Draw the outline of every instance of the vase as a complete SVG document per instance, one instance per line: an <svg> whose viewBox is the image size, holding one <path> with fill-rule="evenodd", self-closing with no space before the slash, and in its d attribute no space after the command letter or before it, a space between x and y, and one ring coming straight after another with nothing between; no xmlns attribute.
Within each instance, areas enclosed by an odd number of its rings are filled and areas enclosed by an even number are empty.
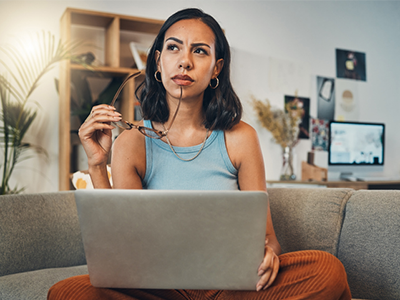
<svg viewBox="0 0 400 300"><path fill-rule="evenodd" d="M282 168L280 178L281 181L290 180L294 180L296 179L296 175L294 174L293 161L293 147L289 146L282 148L283 152L282 159L283 159L282 164Z"/></svg>

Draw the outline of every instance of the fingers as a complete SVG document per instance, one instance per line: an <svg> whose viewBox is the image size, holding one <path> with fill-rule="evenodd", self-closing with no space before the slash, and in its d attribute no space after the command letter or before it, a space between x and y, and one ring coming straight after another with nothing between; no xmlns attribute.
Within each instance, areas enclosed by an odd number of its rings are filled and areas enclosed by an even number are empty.
<svg viewBox="0 0 400 300"><path fill-rule="evenodd" d="M114 107L107 105L100 105L93 107L90 114L82 125L79 131L80 133L80 137L85 137L87 138L92 136L95 131L99 130L103 131L104 130L112 130L115 126L110 126L111 122L116 122L121 120L121 114L116 111Z"/></svg>
<svg viewBox="0 0 400 300"><path fill-rule="evenodd" d="M111 122L115 122L121 120L121 114L115 111L114 107L107 105L100 105L92 108L91 113L79 129L78 135L87 155L89 166L94 165L103 165L108 159L112 143L112 131L115 127L111 125Z"/></svg>
<svg viewBox="0 0 400 300"><path fill-rule="evenodd" d="M92 110L90 114L82 125L79 129L79 137L82 143L90 142L94 138L93 143L96 139L96 133L104 134L111 137L111 130L115 128L111 124L111 122L116 122L121 120L121 114L115 110L113 106L102 104L103 105L98 105L92 108Z"/></svg>
<svg viewBox="0 0 400 300"><path fill-rule="evenodd" d="M268 281L264 287L263 290L265 290L272 285L276 278L278 274L279 270L279 259L276 255L274 258L273 265L273 267Z"/></svg>
<svg viewBox="0 0 400 300"><path fill-rule="evenodd" d="M104 133L108 134L107 130L108 131L110 131L115 128L114 126L108 123L98 122L93 121L89 122L89 121L85 123L79 128L79 136L81 139L85 139L90 138L98 131L104 132Z"/></svg>
<svg viewBox="0 0 400 300"><path fill-rule="evenodd" d="M91 112L89 116L86 120L85 122L90 122L90 121L94 122L107 123L111 122L120 121L121 119L121 114L115 110L115 108L111 106L107 105L100 105L93 107Z"/></svg>
<svg viewBox="0 0 400 300"><path fill-rule="evenodd" d="M266 253L263 261L260 266L258 270L258 275L261 276L261 277L256 286L256 290L259 291L262 289L266 289L270 286L271 286L274 281L275 280L279 270L279 259L278 257L271 248L267 246L266 249Z"/></svg>

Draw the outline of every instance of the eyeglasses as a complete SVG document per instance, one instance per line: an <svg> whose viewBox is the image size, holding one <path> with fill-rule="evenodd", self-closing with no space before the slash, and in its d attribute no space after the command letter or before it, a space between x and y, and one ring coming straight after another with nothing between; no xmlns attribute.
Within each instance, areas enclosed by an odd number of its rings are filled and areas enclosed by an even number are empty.
<svg viewBox="0 0 400 300"><path fill-rule="evenodd" d="M127 121L123 120L117 122L112 122L121 129L130 130L134 128L144 135L148 137L156 139L160 139L166 137L176 117L181 102L182 96L182 86L179 100L178 105L174 114L172 120L168 129L164 129L164 131L154 129L143 126L137 125ZM119 95L123 88L129 80L135 78L141 74L141 72L137 72L129 75L124 80L114 96L114 97L110 104L113 107Z"/></svg>

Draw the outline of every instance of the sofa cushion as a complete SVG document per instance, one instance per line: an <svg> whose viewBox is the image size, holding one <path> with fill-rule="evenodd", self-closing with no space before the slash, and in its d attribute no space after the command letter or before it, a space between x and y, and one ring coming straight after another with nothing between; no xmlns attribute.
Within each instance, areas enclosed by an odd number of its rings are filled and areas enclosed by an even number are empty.
<svg viewBox="0 0 400 300"><path fill-rule="evenodd" d="M399 249L400 241L400 191L382 191L358 191L348 200L339 246L338 257L343 263L346 269L348 276L348 280L353 296L359 298L394 300L400 298L400 253Z"/></svg>
<svg viewBox="0 0 400 300"><path fill-rule="evenodd" d="M0 197L0 276L47 268L55 268L82 265L86 263L74 196L74 192L58 192L52 193L9 195Z"/></svg>
<svg viewBox="0 0 400 300"><path fill-rule="evenodd" d="M50 287L59 281L74 276L86 274L88 273L87 266L83 265L84 266L79 266L63 268L46 269L9 275L0 277L0 299L5 300L43 300L47 299L47 293Z"/></svg>
<svg viewBox="0 0 400 300"><path fill-rule="evenodd" d="M345 206L348 199L354 191L350 189L334 189L326 188L311 189L269 188L268 190L271 212L275 231L282 248L282 253L304 250L319 250L326 251L337 256L337 250L339 237L344 215Z"/></svg>

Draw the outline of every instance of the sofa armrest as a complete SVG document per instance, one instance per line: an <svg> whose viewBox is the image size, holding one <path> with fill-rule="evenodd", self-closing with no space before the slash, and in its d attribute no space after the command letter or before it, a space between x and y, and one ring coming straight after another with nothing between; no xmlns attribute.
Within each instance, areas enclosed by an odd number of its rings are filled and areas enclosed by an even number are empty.
<svg viewBox="0 0 400 300"><path fill-rule="evenodd" d="M346 207L346 214L340 238L338 257L342 262L346 269L348 276L348 280L353 296L359 298L394 300L400 298L400 254L399 250L400 238L400 191L392 190L363 190L355 192L349 200Z"/></svg>
<svg viewBox="0 0 400 300"><path fill-rule="evenodd" d="M269 188L268 190L271 212L275 231L282 248L282 253L312 249L326 251L337 256L338 243L342 225L346 203L355 190L350 189L334 188Z"/></svg>
<svg viewBox="0 0 400 300"><path fill-rule="evenodd" d="M9 195L0 197L0 276L22 272L48 268L64 267L78 265L82 265L86 263L74 196L74 192L58 192L52 193Z"/></svg>

